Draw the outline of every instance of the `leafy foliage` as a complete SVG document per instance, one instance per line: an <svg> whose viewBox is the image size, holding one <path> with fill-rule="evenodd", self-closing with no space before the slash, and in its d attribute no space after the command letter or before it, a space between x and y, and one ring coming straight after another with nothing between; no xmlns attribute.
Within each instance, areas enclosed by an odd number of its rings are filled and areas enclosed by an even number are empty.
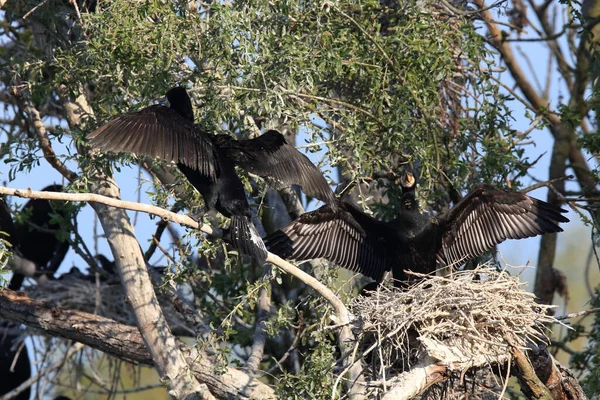
<svg viewBox="0 0 600 400"><path fill-rule="evenodd" d="M479 180L504 185L507 178L516 186L534 163L525 156L519 133L512 128L513 116L494 69L497 63L469 15L454 15L441 9L436 2L412 1L388 6L377 0L349 0L317 2L294 0L252 0L206 3L193 10L184 1L140 0L102 0L94 12L79 13L65 1L49 0L28 16L45 34L34 33L31 26L17 21L40 2L25 0L6 6L7 20L14 24L15 46L1 46L0 62L6 71L0 73L4 88L30 89L34 105L41 109L46 121L59 126L48 134L53 143L61 142L66 150L58 157L81 175L71 187L84 191L96 168L105 171L141 161L134 156L97 156L93 163L86 154L84 136L99 124L123 112L148 106L175 84L186 86L193 95L198 123L209 132L228 132L242 138L259 128L286 126L306 138L312 150L326 149L323 164L336 167L351 181L372 185L358 196L362 205L372 208L383 220L394 217L400 193L395 181L402 166L410 165L419 173L423 199L439 211L448 206L455 191L463 191ZM169 283L190 285L198 313L211 329L210 335L197 341L197 345L219 352L224 365L239 361L253 338L258 292L267 285L260 267L195 233L187 233L168 251ZM335 348L331 334L321 328L328 324L328 309L300 284L277 274L271 282L273 296L272 315L266 325L271 345L261 367L276 370L269 378L286 398L331 397L334 382ZM32 128L23 123L24 136L9 131L0 151L10 180L40 164L43 156ZM67 131L61 113L54 108L64 88L74 97L85 93L94 112L81 131ZM156 205L180 210L197 206L201 199L187 183L173 205L171 189L154 182L156 193L150 196ZM295 349L299 368L290 362L275 368L296 336L302 336ZM600 146L600 140L589 134L580 140L593 154ZM243 180L249 192L263 194L262 186L247 175ZM561 109L563 121L579 125L578 116L567 107ZM335 282L327 268L319 278L328 282ZM224 219L204 217L214 225L223 225ZM371 201L376 188L385 195ZM169 167L157 162L155 168Z"/></svg>

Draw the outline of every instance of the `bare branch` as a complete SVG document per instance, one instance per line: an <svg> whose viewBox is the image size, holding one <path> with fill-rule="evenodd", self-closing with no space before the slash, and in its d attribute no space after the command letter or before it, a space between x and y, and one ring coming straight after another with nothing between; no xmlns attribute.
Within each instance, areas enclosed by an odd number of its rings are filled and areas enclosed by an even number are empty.
<svg viewBox="0 0 600 400"><path fill-rule="evenodd" d="M548 187L552 185L553 183L561 181L573 179L575 177L572 175L566 175L568 176L564 176L546 181L537 183L525 188L520 191L523 193L527 193L536 189L543 187Z"/></svg>
<svg viewBox="0 0 600 400"><path fill-rule="evenodd" d="M408 400L413 398L427 388L436 383L444 381L447 377L447 367L439 365L433 360L428 358L415 366L409 371L403 373L389 382L392 386L383 397L383 400L390 400L394 399L401 400Z"/></svg>
<svg viewBox="0 0 600 400"><path fill-rule="evenodd" d="M156 206L127 201L92 193L66 193L62 192L36 191L29 189L13 189L5 187L0 187L0 194L11 195L24 198L32 198L52 200L72 201L94 203L98 203L118 208L142 212L159 216L164 220L168 220L186 226L193 228L212 235L218 235L219 232L207 225L200 225L189 216L172 212Z"/></svg>
<svg viewBox="0 0 600 400"><path fill-rule="evenodd" d="M531 362L521 350L516 346L511 345L511 352L519 371L517 375L524 390L526 387L532 396L531 398L537 400L552 400L553 398L548 388L544 385L536 374ZM506 337L505 340L510 343L510 338Z"/></svg>
<svg viewBox="0 0 600 400"><path fill-rule="evenodd" d="M267 339L266 328L266 323L269 317L271 304L270 282L266 281L264 286L260 288L254 337L250 355L246 363L245 368L250 374L255 375L262 360ZM269 279L271 275L271 265L265 264L263 271L262 279Z"/></svg>
<svg viewBox="0 0 600 400"><path fill-rule="evenodd" d="M137 328L131 326L120 324L110 319L79 311L63 309L44 302L33 300L22 294L5 289L0 295L0 318L23 324L36 329L42 329L48 334L77 341L106 353L127 361L149 365L154 365L153 359L147 349ZM206 383L219 398L264 399L275 398L274 391L267 385L234 368L227 367L223 375L215 374L214 357L197 349L186 349L186 360L198 380Z"/></svg>
<svg viewBox="0 0 600 400"><path fill-rule="evenodd" d="M569 319L576 318L584 316L591 314L600 312L600 308L592 308L594 309L585 310L574 313L567 314L562 316L556 317L557 320Z"/></svg>
<svg viewBox="0 0 600 400"><path fill-rule="evenodd" d="M47 136L46 127L42 121L39 113L32 103L30 94L28 89L24 86L17 95L23 103L25 112L28 118L30 123L33 127L46 161L63 176L69 181L73 181L77 178L77 174L66 167L57 157Z"/></svg>

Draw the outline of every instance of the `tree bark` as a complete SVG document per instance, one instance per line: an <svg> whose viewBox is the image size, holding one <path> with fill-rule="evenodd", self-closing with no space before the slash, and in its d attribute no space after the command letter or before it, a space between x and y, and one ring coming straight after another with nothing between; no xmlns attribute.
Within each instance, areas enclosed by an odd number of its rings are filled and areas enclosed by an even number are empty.
<svg viewBox="0 0 600 400"><path fill-rule="evenodd" d="M154 366L155 362L146 347L140 333L136 327L121 324L109 319L80 311L63 309L52 304L33 300L21 293L5 290L0 295L0 318L41 330L50 335L77 341L111 355L130 362ZM230 367L221 368L215 364L213 356L196 349L184 351L187 363L191 366L191 371L198 380L207 384L209 388L218 398L231 399L272 399L276 397L272 388L241 371ZM177 342L178 348L186 345ZM218 367L222 374L216 372Z"/></svg>

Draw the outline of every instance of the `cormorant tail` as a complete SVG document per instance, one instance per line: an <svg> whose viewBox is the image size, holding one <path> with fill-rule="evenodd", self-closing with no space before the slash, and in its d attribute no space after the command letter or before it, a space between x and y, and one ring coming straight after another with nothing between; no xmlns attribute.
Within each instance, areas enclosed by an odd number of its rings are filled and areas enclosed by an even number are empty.
<svg viewBox="0 0 600 400"><path fill-rule="evenodd" d="M267 257L267 249L260 235L248 217L244 216L233 215L231 218L231 223L229 229L229 240L232 245L243 253L253 257L260 262L264 262Z"/></svg>

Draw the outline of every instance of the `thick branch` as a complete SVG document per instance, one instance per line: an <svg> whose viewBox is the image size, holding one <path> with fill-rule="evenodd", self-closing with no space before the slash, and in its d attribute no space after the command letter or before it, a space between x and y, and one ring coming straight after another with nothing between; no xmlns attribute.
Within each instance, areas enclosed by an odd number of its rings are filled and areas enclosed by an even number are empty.
<svg viewBox="0 0 600 400"><path fill-rule="evenodd" d="M49 164L69 181L76 180L77 176L74 172L68 169L57 157L47 136L47 131L38 111L34 106L31 100L30 94L28 89L24 88L19 92L20 99L23 103L25 112L30 123L34 129L45 158Z"/></svg>
<svg viewBox="0 0 600 400"><path fill-rule="evenodd" d="M554 293L560 281L553 267L557 244L557 233L551 233L542 236L539 249L534 292L542 304L552 304ZM570 144L568 136L562 135L557 135L554 142L552 154L550 162L549 179L554 181L554 186L558 192L563 193L565 189L565 181L559 178L564 177ZM549 204L560 205L561 201L555 190L549 190L547 200Z"/></svg>
<svg viewBox="0 0 600 400"><path fill-rule="evenodd" d="M107 318L74 310L65 310L46 303L31 299L22 293L4 289L0 295L0 317L5 320L25 325L32 328L44 330L48 334L74 340L129 362L152 365L153 363L136 327L119 324Z"/></svg>
<svg viewBox="0 0 600 400"><path fill-rule="evenodd" d="M547 388L553 399L564 400L586 400L587 397L576 378L565 368L560 365L552 356L548 351L546 345L538 346L531 345L532 349L528 351L527 355L531 361L531 364L536 375L542 384ZM524 389L526 395L527 393Z"/></svg>
<svg viewBox="0 0 600 400"><path fill-rule="evenodd" d="M95 194L81 194L50 192L46 192L0 187L0 194L15 195L28 198L42 198L55 200L78 201L88 201L97 206L104 205L151 213L184 225L199 229L208 233L209 227L205 225L199 226L197 222L186 216L173 213L155 206L141 204L130 202ZM338 334L338 343L344 356L351 352L354 337L349 326L350 320L349 313L346 307L332 291L312 276L274 254L268 253L267 261L275 265L285 272L294 276L315 290L331 304L334 310L337 324L341 325ZM147 277L146 269L142 267L142 255L134 236L132 227L125 231L124 221L128 221L126 214L118 217L107 216L116 220L115 226L103 226L107 236L114 235L133 240L129 247L122 247L127 250L127 254L120 255L114 247L113 253L117 262L124 257L130 257L133 251L139 253L140 264L134 264L128 275L123 274L124 282L128 279L132 279L142 274ZM359 398L364 392L364 380L360 363L353 363L349 357L345 357L346 362L352 366L349 370L349 391ZM105 213L112 209L106 208L97 211L102 220L100 212ZM126 292L128 297L132 298L130 294ZM154 290L150 289L153 295Z"/></svg>
<svg viewBox="0 0 600 400"><path fill-rule="evenodd" d="M413 398L421 393L433 384L441 382L448 378L447 366L437 365L436 361L429 359L416 365L408 371L401 374L388 383L391 387L383 397L383 400L408 400Z"/></svg>
<svg viewBox="0 0 600 400"><path fill-rule="evenodd" d="M540 379L536 374L534 369L530 361L523 352L513 345L511 349L517 368L518 366L519 373L516 374L518 378L524 393L530 398L536 400L551 400L553 399L547 387L542 383Z"/></svg>
<svg viewBox="0 0 600 400"><path fill-rule="evenodd" d="M110 319L79 311L63 309L44 302L33 300L24 295L6 289L0 295L0 318L13 322L24 324L32 328L44 330L48 334L73 340L82 343L106 353L131 362L149 365L154 365L153 360L148 351L137 328L131 326L120 324ZM223 374L215 373L216 366L209 354L195 350L187 350L186 359L197 379L207 384L212 392L220 398L263 399L275 398L274 391L267 385L255 380L240 370L228 367Z"/></svg>
<svg viewBox="0 0 600 400"><path fill-rule="evenodd" d="M162 312L152 285L139 244L136 239L133 227L124 209L110 207L99 203L92 203L104 231L116 263L126 297L133 310L139 330L155 364L158 373L168 386L170 395L178 399L191 399L200 398L209 400L214 398L205 385L197 381L190 373L190 367L181 352ZM74 101L70 101L66 87L60 87L59 91L71 129L80 125L82 115L93 115L85 96L81 94ZM95 174L97 184L90 184L90 191L116 198L120 195L118 186L112 177L97 170ZM84 154L88 150L80 146L79 151Z"/></svg>
<svg viewBox="0 0 600 400"><path fill-rule="evenodd" d="M215 231L209 225L200 225L189 216L172 212L156 206L127 201L92 193L71 193L40 191L36 191L29 189L15 189L4 187L0 187L0 194L12 195L24 198L31 198L53 200L72 201L94 203L98 203L113 207L157 215L163 219L196 229L198 229L208 234L215 235Z"/></svg>
<svg viewBox="0 0 600 400"><path fill-rule="evenodd" d="M586 400L587 397L578 382L569 371L561 366L557 363L544 345L538 346L531 344L531 349L525 354L515 346L511 345L511 352L514 358L517 369L513 374L517 377L520 383L522 391L528 398L542 400Z"/></svg>

